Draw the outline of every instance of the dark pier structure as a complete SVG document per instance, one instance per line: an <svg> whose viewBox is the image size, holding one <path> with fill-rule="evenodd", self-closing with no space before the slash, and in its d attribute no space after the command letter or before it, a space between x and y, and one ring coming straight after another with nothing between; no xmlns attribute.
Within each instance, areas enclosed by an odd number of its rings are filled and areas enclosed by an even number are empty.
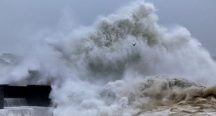
<svg viewBox="0 0 216 116"><path fill-rule="evenodd" d="M12 103L13 102L19 102L15 100L19 100L21 99L25 101L26 102L22 104L22 103L17 104L14 106L36 106L49 107L51 103L51 99L50 101L49 96L51 89L51 87L46 85L37 85L19 86L1 85L0 86L0 109L4 109L5 106L8 107L7 99L13 99ZM21 100L20 102L22 102Z"/></svg>

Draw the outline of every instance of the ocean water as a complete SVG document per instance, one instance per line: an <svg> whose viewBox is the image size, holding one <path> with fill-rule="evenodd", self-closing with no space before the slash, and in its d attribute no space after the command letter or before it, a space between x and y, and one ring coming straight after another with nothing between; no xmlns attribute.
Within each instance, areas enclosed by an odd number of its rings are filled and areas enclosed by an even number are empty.
<svg viewBox="0 0 216 116"><path fill-rule="evenodd" d="M195 96L194 94L199 94L198 96L203 97L210 94L203 95L203 88L214 85L216 81L216 64L209 53L196 38L193 37L189 31L183 27L167 28L162 25L158 24L159 18L156 13L156 9L153 4L142 1L138 1L130 4L107 16L101 17L95 21L95 23L87 27L81 26L73 30L68 34L56 34L44 39L44 45L38 45L38 49L27 56L11 55L1 55L0 62L1 60L0 74L1 76L0 83L18 84L48 84L52 86L52 90L50 97L52 100L53 108L52 112L54 116L138 116L148 111L153 109L157 106L168 106L185 100L189 100ZM44 116L50 113L38 114L31 110L22 110L18 112L15 109L6 111L12 115L28 116L28 111L30 116L38 115Z"/></svg>

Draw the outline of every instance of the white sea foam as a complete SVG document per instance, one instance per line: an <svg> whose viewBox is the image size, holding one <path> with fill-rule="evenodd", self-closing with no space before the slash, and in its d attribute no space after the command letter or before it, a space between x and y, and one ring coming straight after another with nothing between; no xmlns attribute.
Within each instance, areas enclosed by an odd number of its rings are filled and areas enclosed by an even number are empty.
<svg viewBox="0 0 216 116"><path fill-rule="evenodd" d="M48 39L47 45L40 46L30 56L26 57L19 63L2 66L1 75L2 83L22 83L24 80L26 83L51 84L52 87L51 98L55 107L54 112L54 116L130 116L144 108L152 107L146 104L153 98L142 94L146 92L151 96L155 96L163 91L162 86L166 83L170 83L169 79L184 79L205 85L211 85L216 83L216 65L209 52L204 49L199 41L191 36L190 32L185 27L177 27L174 29L168 29L157 23L158 18L156 14L154 5L142 1L138 1L127 6L110 15L98 19L92 26L73 29L70 34L61 36L57 39L52 36ZM142 88L150 80L158 80L150 89ZM168 91L164 91L161 97L162 102L167 96L162 96Z"/></svg>

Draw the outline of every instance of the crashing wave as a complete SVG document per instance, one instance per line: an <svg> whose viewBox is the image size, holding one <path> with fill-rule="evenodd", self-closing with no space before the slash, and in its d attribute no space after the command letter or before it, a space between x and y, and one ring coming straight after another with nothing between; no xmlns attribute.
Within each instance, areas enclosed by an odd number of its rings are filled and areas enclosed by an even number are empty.
<svg viewBox="0 0 216 116"><path fill-rule="evenodd" d="M185 101L189 103L192 99L201 98L215 97L215 88L208 88L204 87L215 84L216 68L215 62L210 55L195 38L193 38L188 30L182 27L177 27L174 29L168 29L162 26L157 23L158 18L156 14L154 5L141 1L132 4L108 16L98 19L95 24L89 27L81 27L72 31L69 35L64 35L61 39L49 38L49 46L44 48L40 53L24 59L16 66L6 71L2 74L1 83L16 83L29 82L41 84L41 83L50 84L53 88L50 96L52 100L54 109L53 112L55 116L69 116L72 114L78 116L135 116L140 115L159 106L168 106L181 103ZM31 57L35 57L32 61Z"/></svg>
<svg viewBox="0 0 216 116"><path fill-rule="evenodd" d="M112 104L118 101L120 101L126 105L132 106L131 115L135 116L139 116L146 115L150 112L154 113L158 112L162 114L167 115L174 113L179 114L184 113L188 114L199 113L214 113L216 110L214 106L216 102L216 86L210 87L205 87L199 84L182 79L175 79L167 78L163 76L157 76L155 77L150 77L147 79L141 79L129 80L133 84L127 86L127 88L124 87L128 80L115 82L109 83L103 90L101 94L107 104ZM165 114L161 111L166 111L167 110L171 110ZM190 109L186 108L190 107Z"/></svg>
<svg viewBox="0 0 216 116"><path fill-rule="evenodd" d="M62 40L64 41L51 42L51 44L61 55L68 67L72 71L73 75L57 86L53 84L53 91L51 95L54 103L57 107L53 114L58 115L67 115L72 113L76 115L85 116L124 116L139 115L146 111L151 110L159 106L167 106L185 101L189 101L197 97L204 97L208 96L208 88L206 91L204 86L215 83L215 63L208 52L204 49L198 41L190 35L190 34L185 28L179 27L173 30L169 30L157 24L157 16L153 5L145 2L137 2L128 7L123 8L114 14L99 19L93 26L79 29L74 31L67 37ZM159 78L150 75L159 75L167 75ZM179 75L177 77L171 75ZM194 83L201 83L200 85Z"/></svg>

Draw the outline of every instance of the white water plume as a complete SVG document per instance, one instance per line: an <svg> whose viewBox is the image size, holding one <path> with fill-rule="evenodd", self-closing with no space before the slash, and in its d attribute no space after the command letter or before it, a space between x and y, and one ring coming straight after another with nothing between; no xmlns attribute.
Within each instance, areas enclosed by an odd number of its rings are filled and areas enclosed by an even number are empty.
<svg viewBox="0 0 216 116"><path fill-rule="evenodd" d="M163 99L168 103L170 101L166 101L169 95L165 96L164 94L173 93L173 91L182 90L178 85L175 90L171 89L167 89L163 91L163 87L168 84L174 79L185 79L195 83L191 84L187 81L182 81L189 84L188 88L197 87L196 83L209 86L215 84L216 68L215 62L211 57L209 53L204 49L199 41L192 37L190 33L186 28L180 27L173 29L168 29L162 26L157 23L158 18L156 14L154 5L141 1L131 4L110 15L101 18L89 27L81 27L73 30L70 34L61 36L58 40L51 37L48 40L49 47L42 47L41 53L37 51L31 57L25 58L30 60L22 60L22 62L17 64L12 64L7 67L3 67L1 72L3 75L3 82L14 83L19 83L25 81L38 84L45 83L51 84L52 88L51 98L55 107L54 112L54 116L125 116L138 115L139 110L147 109L156 104L148 104L155 96L160 95L161 104L164 104ZM146 89L145 85L148 85L149 80L156 80L150 87ZM165 93L160 93L162 91Z"/></svg>

